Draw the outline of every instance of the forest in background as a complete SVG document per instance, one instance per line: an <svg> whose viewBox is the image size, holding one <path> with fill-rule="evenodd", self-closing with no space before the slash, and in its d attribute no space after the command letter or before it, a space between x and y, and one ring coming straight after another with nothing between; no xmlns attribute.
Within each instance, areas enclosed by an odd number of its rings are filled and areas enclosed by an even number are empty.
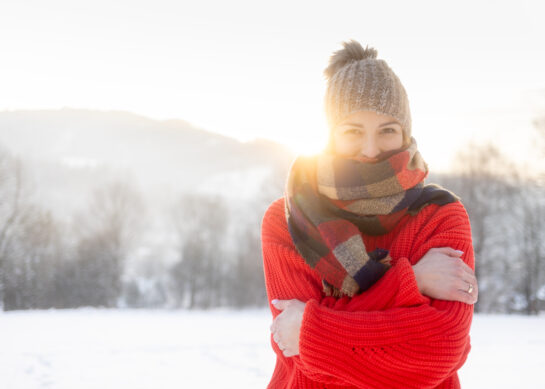
<svg viewBox="0 0 545 389"><path fill-rule="evenodd" d="M123 177L96 187L85 206L67 221L31 200L39 189L29 185L26 162L3 149L0 153L0 304L4 310L67 308L87 306L115 308L165 308L204 309L218 307L235 308L265 306L266 302L260 242L261 219L269 204L282 195L286 171L284 165L272 170L257 195L241 204L220 195L184 192L166 206L170 211L159 217L172 235L175 259L169 262L160 260L161 252L149 251L143 255L139 239L148 227L146 220L151 208L130 180ZM512 157L501 152L491 144L469 144L457 157L452 174L431 175L426 182L436 182L455 192L463 201L471 220L480 296L475 312L536 314L545 309L545 169L541 160L529 169L517 165ZM545 119L535 120L535 143L545 158ZM137 269L126 266L137 253L142 258Z"/></svg>

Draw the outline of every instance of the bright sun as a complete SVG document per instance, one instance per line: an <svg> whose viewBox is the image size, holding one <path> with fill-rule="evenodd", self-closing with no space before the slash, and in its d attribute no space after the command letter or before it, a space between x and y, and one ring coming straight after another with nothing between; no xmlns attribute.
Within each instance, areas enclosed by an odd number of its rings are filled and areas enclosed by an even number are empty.
<svg viewBox="0 0 545 389"><path fill-rule="evenodd" d="M322 151L327 143L328 135L328 130L326 125L314 124L316 125L308 125L308 123L303 123L299 126L298 126L284 134L282 142L286 145L293 151L298 154L306 155L310 155L318 153Z"/></svg>
<svg viewBox="0 0 545 389"><path fill-rule="evenodd" d="M295 144L290 144L289 146L295 153L305 155L312 155L318 153L322 151L326 143L326 139L320 139L316 138L311 138L307 140L293 143Z"/></svg>

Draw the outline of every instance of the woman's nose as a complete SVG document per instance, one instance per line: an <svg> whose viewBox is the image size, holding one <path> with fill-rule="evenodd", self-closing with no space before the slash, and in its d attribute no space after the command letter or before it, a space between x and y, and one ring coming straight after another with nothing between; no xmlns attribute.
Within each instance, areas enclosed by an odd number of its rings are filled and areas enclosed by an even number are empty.
<svg viewBox="0 0 545 389"><path fill-rule="evenodd" d="M380 152L379 148L376 141L373 139L366 139L363 143L360 152L361 155L368 158L375 158Z"/></svg>

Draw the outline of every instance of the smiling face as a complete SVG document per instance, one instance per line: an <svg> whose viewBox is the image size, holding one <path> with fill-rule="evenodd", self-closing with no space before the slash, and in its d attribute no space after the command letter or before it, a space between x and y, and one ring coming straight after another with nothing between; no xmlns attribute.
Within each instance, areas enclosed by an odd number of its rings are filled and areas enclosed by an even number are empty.
<svg viewBox="0 0 545 389"><path fill-rule="evenodd" d="M381 153L398 149L404 145L404 137L402 127L396 119L390 116L377 113L373 111L358 111L348 116L333 129L332 137L333 139L333 150L335 154L348 157L355 157L366 162L378 162L377 156Z"/></svg>

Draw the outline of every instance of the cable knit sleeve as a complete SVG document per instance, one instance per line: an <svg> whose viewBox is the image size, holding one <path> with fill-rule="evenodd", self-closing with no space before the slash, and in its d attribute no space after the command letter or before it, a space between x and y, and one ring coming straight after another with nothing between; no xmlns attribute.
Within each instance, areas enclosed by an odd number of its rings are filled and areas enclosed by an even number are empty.
<svg viewBox="0 0 545 389"><path fill-rule="evenodd" d="M304 262L292 245L282 223L282 207L270 207L263 220L262 236L265 277L269 299L297 299L307 302L301 329L299 356L286 358L272 341L272 346L281 362L290 368L297 369L310 379L323 383L369 387L433 387L450 375L462 365L469 350L469 328L474 306L461 303L430 299L419 292L411 265L423 256L432 247L450 246L465 251L464 260L474 269L469 223L463 205L448 206L422 228L422 232L407 250L408 257L398 258L395 265L371 288L353 298L336 299L322 296L320 278ZM271 305L274 318L280 313Z"/></svg>

